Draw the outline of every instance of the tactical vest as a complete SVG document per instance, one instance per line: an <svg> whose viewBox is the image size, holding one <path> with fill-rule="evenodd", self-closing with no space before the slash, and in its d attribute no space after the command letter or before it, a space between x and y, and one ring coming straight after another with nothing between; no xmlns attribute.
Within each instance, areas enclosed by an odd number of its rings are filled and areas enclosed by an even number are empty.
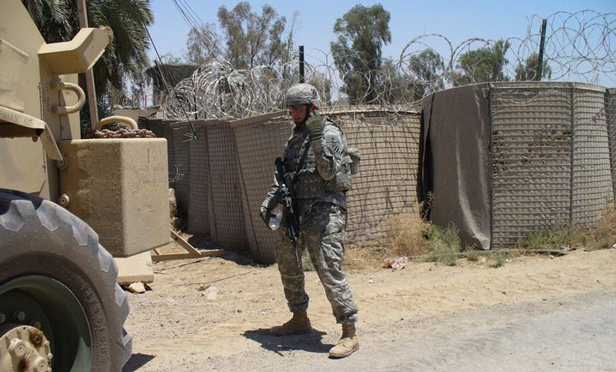
<svg viewBox="0 0 616 372"><path fill-rule="evenodd" d="M316 161L313 147L308 143L308 148L305 161L302 169L297 171L297 179L294 188L296 198L301 199L306 199L321 198L329 194L342 193L351 189L352 183L352 179L351 174L354 174L359 162L359 154L357 150L348 148L346 137L338 124L326 118L327 122L326 125L332 125L338 128L341 132L343 148L340 168L334 177L330 180L326 181L318 173Z"/></svg>

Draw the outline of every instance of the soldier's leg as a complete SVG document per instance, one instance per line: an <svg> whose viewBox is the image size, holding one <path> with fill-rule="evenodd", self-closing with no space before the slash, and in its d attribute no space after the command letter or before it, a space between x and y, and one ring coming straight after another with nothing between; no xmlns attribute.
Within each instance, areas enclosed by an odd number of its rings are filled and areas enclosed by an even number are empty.
<svg viewBox="0 0 616 372"><path fill-rule="evenodd" d="M275 326L270 329L271 334L277 336L285 336L309 333L312 329L309 319L306 312L308 306L309 298L305 290L303 269L297 265L292 245L286 234L279 234L280 238L276 248L276 258L283 285L285 295L290 311L293 312L293 317L287 322L279 326Z"/></svg>
<svg viewBox="0 0 616 372"><path fill-rule="evenodd" d="M304 312L308 309L309 297L305 290L305 281L303 268L297 266L292 244L284 231L281 231L276 248L276 259L284 290L285 297L287 300L290 311L294 312ZM299 246L301 247L301 237Z"/></svg>
<svg viewBox="0 0 616 372"><path fill-rule="evenodd" d="M352 292L342 268L342 264L345 258L344 239L346 219L346 212L337 205L329 203L316 203L308 217L302 221L302 229L304 244L310 253L313 264L323 285L337 323L349 324L357 322L357 314L358 310L353 298Z"/></svg>

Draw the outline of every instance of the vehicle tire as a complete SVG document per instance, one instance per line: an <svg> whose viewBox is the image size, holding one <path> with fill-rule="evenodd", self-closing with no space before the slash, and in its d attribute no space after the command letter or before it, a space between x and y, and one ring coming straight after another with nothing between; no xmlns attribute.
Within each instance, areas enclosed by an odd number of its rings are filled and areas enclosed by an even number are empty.
<svg viewBox="0 0 616 372"><path fill-rule="evenodd" d="M123 325L128 315L129 309L125 293L117 284L117 268L111 256L98 242L98 235L83 221L55 203L27 194L15 191L0 189L0 324L0 338L10 327L34 325L41 330L50 344L52 356L51 363L52 371L120 371L131 355L132 337L124 331ZM22 315L18 320L13 314L20 311Z"/></svg>

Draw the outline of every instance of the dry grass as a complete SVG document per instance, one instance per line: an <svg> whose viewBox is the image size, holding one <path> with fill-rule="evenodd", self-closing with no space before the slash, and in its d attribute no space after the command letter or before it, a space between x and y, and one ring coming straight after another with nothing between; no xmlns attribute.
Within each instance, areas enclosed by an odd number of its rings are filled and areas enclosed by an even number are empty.
<svg viewBox="0 0 616 372"><path fill-rule="evenodd" d="M516 248L526 249L530 251L537 250L561 249L563 247L568 247L583 248L588 251L610 248L616 241L616 208L612 203L602 214L595 228L591 228L584 226L580 226L556 225L548 229L537 231L531 234L527 237L519 241Z"/></svg>
<svg viewBox="0 0 616 372"><path fill-rule="evenodd" d="M381 248L354 246L348 249L345 264L347 268L358 270L379 267L383 267L386 258L406 257L426 261L438 262L450 266L456 265L456 261L461 248L461 244L457 230L454 225L443 228L436 227L424 219L415 211L410 211L390 217L387 221L388 238Z"/></svg>
<svg viewBox="0 0 616 372"><path fill-rule="evenodd" d="M461 241L459 237L459 232L455 224L451 223L445 228L442 228L432 225L427 236L431 248L427 256L427 260L433 262L439 262L448 266L455 266L462 247Z"/></svg>
<svg viewBox="0 0 616 372"><path fill-rule="evenodd" d="M616 242L616 205L612 204L602 215L600 220L596 228L592 231L593 239L597 244L594 246L598 249L603 249L612 247Z"/></svg>
<svg viewBox="0 0 616 372"><path fill-rule="evenodd" d="M384 255L383 250L372 248L355 246L351 246L346 251L346 257L344 263L345 268L352 270L362 270L378 268L383 266Z"/></svg>
<svg viewBox="0 0 616 372"><path fill-rule="evenodd" d="M387 221L388 237L381 247L367 246L351 246L347 248L345 264L346 269L359 270L383 267L384 259L392 257L407 257L422 261L437 262L444 265L455 266L462 250L465 258L472 262L479 261L480 252L474 247L463 247L458 235L458 231L455 225L450 225L445 228L438 227L423 219L418 213L411 211L390 217ZM531 254L535 251L559 250L563 247L572 247L583 248L589 251L609 248L616 243L616 207L610 205L602 215L596 228L590 228L578 226L565 226L557 225L545 230L538 231L519 241L515 248L525 252L516 254ZM497 268L502 266L515 255L508 250L502 251L486 252L489 266Z"/></svg>
<svg viewBox="0 0 616 372"><path fill-rule="evenodd" d="M374 245L364 246L355 244L348 247L346 252L345 267L354 270L359 270L383 267L385 258L392 257L412 256L425 255L430 249L430 245L426 238L431 225L420 217L419 213L411 211L390 217L386 222L388 239L384 240L382 246L374 247Z"/></svg>
<svg viewBox="0 0 616 372"><path fill-rule="evenodd" d="M431 250L431 246L426 238L430 231L432 225L426 221L417 212L408 212L390 217L387 222L388 228L388 235L391 240L385 254L390 257L411 256L417 256L425 254Z"/></svg>

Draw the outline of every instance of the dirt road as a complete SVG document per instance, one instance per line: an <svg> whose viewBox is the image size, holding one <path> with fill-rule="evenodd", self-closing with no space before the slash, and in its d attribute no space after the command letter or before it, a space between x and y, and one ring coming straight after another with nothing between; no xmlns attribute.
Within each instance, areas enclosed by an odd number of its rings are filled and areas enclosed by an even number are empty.
<svg viewBox="0 0 616 372"><path fill-rule="evenodd" d="M400 371L616 371L616 354L613 349L616 330L616 248L594 252L574 251L563 257L531 256L517 257L499 268L490 267L487 262L468 262L462 259L458 266L446 267L430 263L411 263L401 270L377 268L349 273L349 280L360 308L360 350L345 360L329 360L326 353L339 337L339 326L335 325L322 288L314 272L307 272L307 291L311 295L310 316L316 331L309 335L278 338L268 335L266 329L286 320L288 315L276 267L255 267L220 258L173 261L155 264L155 280L146 294L129 294L131 313L125 327L134 335L133 356L123 371L132 371Z"/></svg>

